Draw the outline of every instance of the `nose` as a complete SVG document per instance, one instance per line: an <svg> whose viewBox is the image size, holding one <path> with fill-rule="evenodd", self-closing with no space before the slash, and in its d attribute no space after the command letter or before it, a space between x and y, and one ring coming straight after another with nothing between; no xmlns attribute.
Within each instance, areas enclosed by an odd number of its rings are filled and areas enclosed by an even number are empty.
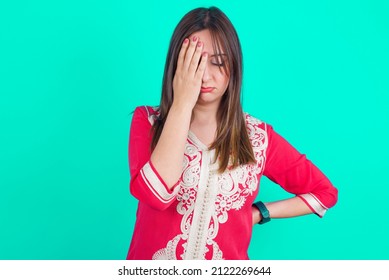
<svg viewBox="0 0 389 280"><path fill-rule="evenodd" d="M204 83L210 80L210 71L208 65L206 65L202 79L203 84Z"/></svg>

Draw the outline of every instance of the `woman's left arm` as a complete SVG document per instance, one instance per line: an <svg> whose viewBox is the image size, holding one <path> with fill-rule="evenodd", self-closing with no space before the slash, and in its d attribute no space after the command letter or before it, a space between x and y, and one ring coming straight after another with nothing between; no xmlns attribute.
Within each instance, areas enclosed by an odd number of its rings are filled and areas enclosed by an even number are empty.
<svg viewBox="0 0 389 280"><path fill-rule="evenodd" d="M264 172L263 174L282 187L288 192L297 195L289 199L266 203L265 204L268 209L270 214L270 218L284 218L304 215L314 213L321 217L325 214L327 210L336 204L338 195L338 191L329 180L305 155L300 153L288 142L284 138L274 131L270 125L266 125L266 131L268 138L268 145L266 153L266 160ZM253 222L261 219L259 211L253 206Z"/></svg>
<svg viewBox="0 0 389 280"><path fill-rule="evenodd" d="M291 217L300 216L313 213L311 209L307 204L303 202L303 200L296 196L296 197L291 198L283 200L272 202L268 202L264 203L270 214L270 218L287 218ZM261 221L262 217L257 207L252 206L252 210L253 226Z"/></svg>

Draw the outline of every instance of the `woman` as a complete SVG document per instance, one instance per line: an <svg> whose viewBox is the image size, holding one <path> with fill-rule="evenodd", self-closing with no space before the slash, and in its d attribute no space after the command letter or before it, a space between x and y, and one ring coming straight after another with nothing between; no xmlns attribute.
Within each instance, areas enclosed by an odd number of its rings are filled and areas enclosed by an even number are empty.
<svg viewBox="0 0 389 280"><path fill-rule="evenodd" d="M266 223L272 218L285 218L314 213L321 217L337 200L337 191L321 171L273 130L271 126L242 112L240 97L242 77L242 57L240 43L234 27L224 13L215 7L193 9L181 19L172 36L167 56L160 107L136 107L131 126L129 156L131 177L130 188L132 195L139 200L135 228L127 259L246 259L253 225ZM253 202L259 191L259 181L263 174L289 192L295 194L293 198L269 203Z"/></svg>

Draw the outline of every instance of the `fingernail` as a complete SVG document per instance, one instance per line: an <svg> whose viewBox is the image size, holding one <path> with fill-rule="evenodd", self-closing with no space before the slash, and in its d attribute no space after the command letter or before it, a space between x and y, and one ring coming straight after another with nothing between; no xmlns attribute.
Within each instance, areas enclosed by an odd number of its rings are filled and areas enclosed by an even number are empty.
<svg viewBox="0 0 389 280"><path fill-rule="evenodd" d="M197 37L195 36L192 38L193 42L197 41Z"/></svg>
<svg viewBox="0 0 389 280"><path fill-rule="evenodd" d="M185 38L184 43L185 44L187 44L189 40L187 39L189 38Z"/></svg>
<svg viewBox="0 0 389 280"><path fill-rule="evenodd" d="M205 51L202 56L205 58L207 57L207 53Z"/></svg>
<svg viewBox="0 0 389 280"><path fill-rule="evenodd" d="M203 46L202 45L202 42L198 42L197 45L199 47Z"/></svg>

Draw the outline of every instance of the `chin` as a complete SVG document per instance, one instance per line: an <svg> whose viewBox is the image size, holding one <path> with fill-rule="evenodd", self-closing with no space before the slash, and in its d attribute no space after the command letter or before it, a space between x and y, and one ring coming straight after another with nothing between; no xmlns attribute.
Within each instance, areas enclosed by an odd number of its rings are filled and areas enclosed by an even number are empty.
<svg viewBox="0 0 389 280"><path fill-rule="evenodd" d="M211 104L219 103L221 99L220 97L216 97L211 95L212 94L207 93L203 94L204 93L200 94L199 98L197 102L197 103L202 105Z"/></svg>

